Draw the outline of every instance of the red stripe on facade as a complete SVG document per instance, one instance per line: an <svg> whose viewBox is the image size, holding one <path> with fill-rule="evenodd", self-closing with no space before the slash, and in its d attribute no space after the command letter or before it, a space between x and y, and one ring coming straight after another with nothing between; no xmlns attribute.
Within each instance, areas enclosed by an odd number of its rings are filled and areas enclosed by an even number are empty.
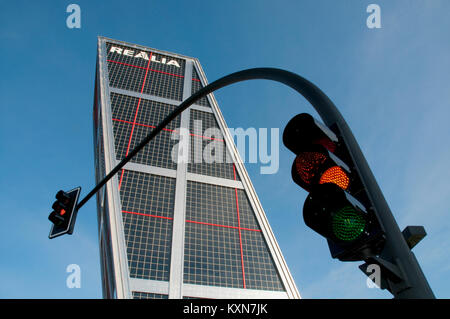
<svg viewBox="0 0 450 319"><path fill-rule="evenodd" d="M240 227L210 223L196 221L190 220L186 220L187 223L192 223L204 225L219 227L235 229L240 229L238 228ZM172 217L168 217L150 214L148 214L136 212L127 211L123 210L122 213L131 214L156 218L166 219L169 220L173 220L173 218ZM256 229L244 228L240 228L242 230L260 232L261 230Z"/></svg>
<svg viewBox="0 0 450 319"><path fill-rule="evenodd" d="M146 68L139 66L134 65L122 62L111 60L107 60L107 62L110 62L123 65L137 68L144 69L154 72L160 73L177 77L184 78L184 76L183 75L179 75L162 71L153 69ZM149 61L150 63L151 57L151 53L150 56Z"/></svg>
<svg viewBox="0 0 450 319"><path fill-rule="evenodd" d="M141 100L141 98L139 98L138 101L135 114L133 123L130 135L126 152L125 157L128 156L129 150L130 147L133 134L135 125L136 125L136 121L138 113ZM143 82L142 84L140 93L142 94L148 74L150 61L152 56L152 53L150 53L150 55L149 60L147 64L146 71ZM119 183L119 190L120 190L123 178L124 172L124 170L122 170L122 171Z"/></svg>
<svg viewBox="0 0 450 319"><path fill-rule="evenodd" d="M122 62L111 60L107 60L107 62L110 62L114 63L128 66L137 68L146 69L148 68L143 67L130 64Z"/></svg>
<svg viewBox="0 0 450 319"><path fill-rule="evenodd" d="M187 220L185 221L189 223L193 223L197 224L213 226L227 228L243 230L259 232L261 231L257 229L244 228L240 228L240 227L224 225L211 223L201 222L199 221Z"/></svg>
<svg viewBox="0 0 450 319"><path fill-rule="evenodd" d="M211 137L208 137L190 133L190 136L200 137L200 138L212 140L216 140L222 142L224 142L224 140ZM112 120L129 124L133 124L133 122L124 120L118 119L113 118ZM139 123L134 123L135 125L153 128L157 127L156 126L143 124ZM163 130L171 132L179 133L178 131L170 129L164 128L163 129Z"/></svg>
<svg viewBox="0 0 450 319"><path fill-rule="evenodd" d="M138 215L151 217L164 219L171 220L173 220L173 218L169 217L155 215L149 214L140 213L136 212L125 211L121 211L123 212L121 213L132 214Z"/></svg>
<svg viewBox="0 0 450 319"><path fill-rule="evenodd" d="M164 74L177 77L184 78L184 76L183 75L179 75L175 74L162 71L158 70L150 69L150 71Z"/></svg>
<svg viewBox="0 0 450 319"><path fill-rule="evenodd" d="M129 124L133 124L138 126L142 126L152 128L156 128L156 126L143 124L139 123L134 123L130 121L122 120L113 118L112 120L115 121L121 122ZM171 129L163 128L163 130L171 132L174 132L179 133L176 131Z"/></svg>
<svg viewBox="0 0 450 319"><path fill-rule="evenodd" d="M191 133L190 132L190 136L199 137L204 139L215 140L220 142L224 142L224 140L223 139L219 139L211 137L208 137L204 136Z"/></svg>

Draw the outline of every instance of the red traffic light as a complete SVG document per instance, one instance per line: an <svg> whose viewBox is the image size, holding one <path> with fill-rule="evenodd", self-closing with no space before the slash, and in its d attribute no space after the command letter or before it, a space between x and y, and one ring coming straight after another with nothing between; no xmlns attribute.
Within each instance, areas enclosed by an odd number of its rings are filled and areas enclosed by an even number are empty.
<svg viewBox="0 0 450 319"><path fill-rule="evenodd" d="M70 205L71 199L71 198L68 194L61 190L57 193L55 197L58 200L53 203L52 207L53 211L51 213L48 218L53 224L58 226L63 224L65 221L65 215Z"/></svg>
<svg viewBox="0 0 450 319"><path fill-rule="evenodd" d="M74 189L67 192L59 191L55 196L57 200L53 203L52 208L53 210L50 214L48 218L53 224L50 233L49 238L51 239L56 237L67 233L71 234L73 231L77 210L76 207L78 202L78 198L81 191L80 187Z"/></svg>

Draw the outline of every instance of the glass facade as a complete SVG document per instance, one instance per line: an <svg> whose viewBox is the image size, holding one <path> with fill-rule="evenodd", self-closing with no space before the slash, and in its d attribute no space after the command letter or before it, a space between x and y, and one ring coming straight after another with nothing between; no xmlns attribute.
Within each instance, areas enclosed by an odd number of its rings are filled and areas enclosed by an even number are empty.
<svg viewBox="0 0 450 319"><path fill-rule="evenodd" d="M150 133L153 128L173 110L175 106L135 97L112 93L111 96L112 120L114 132L115 149L116 159L120 161L146 136ZM180 118L178 117L173 121L131 160L133 162L153 166L176 169L176 162L172 161L171 153L177 141L170 136L177 133L176 130L180 124Z"/></svg>
<svg viewBox="0 0 450 319"><path fill-rule="evenodd" d="M287 298L299 298L298 293L249 180L243 181L240 175L246 171L242 164L234 163L227 143L234 142L224 134L226 127L212 96L202 98L173 121L136 155L97 196L104 297L109 298L182 298L186 296L193 298L244 298L248 297ZM182 101L201 88L206 82L199 64L195 59L99 37L94 113L96 176L98 181L132 150L144 137ZM189 160L179 162L182 150L180 132L188 132Z"/></svg>
<svg viewBox="0 0 450 319"><path fill-rule="evenodd" d="M188 172L217 177L235 180L239 180L239 176L235 172L231 157L225 143L223 134L220 129L215 118L214 114L197 110L190 110L190 121L191 145L190 149L192 161L188 165Z"/></svg>
<svg viewBox="0 0 450 319"><path fill-rule="evenodd" d="M149 293L143 292L133 291L133 295L132 293L133 299L168 299L168 295L153 293Z"/></svg>
<svg viewBox="0 0 450 319"><path fill-rule="evenodd" d="M198 75L196 70L194 69L192 73L192 81L191 94L193 94L195 93L203 87L202 83ZM207 97L206 96L201 98L196 102L196 104L208 107L212 107L211 106Z"/></svg>

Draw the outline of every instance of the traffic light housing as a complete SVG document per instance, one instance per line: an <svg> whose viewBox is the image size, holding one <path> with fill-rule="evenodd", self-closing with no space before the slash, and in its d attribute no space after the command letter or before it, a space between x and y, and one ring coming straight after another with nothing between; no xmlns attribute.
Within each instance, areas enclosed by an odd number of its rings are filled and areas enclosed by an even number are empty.
<svg viewBox="0 0 450 319"><path fill-rule="evenodd" d="M348 150L336 126L330 128L321 123L308 114L304 113L297 115L288 122L283 133L283 144L296 155L291 171L292 178L294 182L309 192L303 207L303 218L306 225L327 239L332 257L344 261L351 261L364 260L381 252L385 239L384 232L372 207L370 200Z"/></svg>
<svg viewBox="0 0 450 319"><path fill-rule="evenodd" d="M66 234L72 234L74 228L76 217L77 212L76 208L78 201L79 195L81 191L81 187L78 187L67 192L61 190L55 195L56 200L52 206L53 211L50 214L48 218L53 224L50 233L49 237L50 239Z"/></svg>

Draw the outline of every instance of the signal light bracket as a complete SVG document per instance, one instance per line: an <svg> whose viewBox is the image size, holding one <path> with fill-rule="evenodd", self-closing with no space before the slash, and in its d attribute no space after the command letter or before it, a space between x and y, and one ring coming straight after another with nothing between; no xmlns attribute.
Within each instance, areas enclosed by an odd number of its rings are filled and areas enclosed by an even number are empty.
<svg viewBox="0 0 450 319"><path fill-rule="evenodd" d="M403 236L405 239L407 243L409 248L411 249L414 247L427 235L425 230L423 226L407 226L402 232Z"/></svg>
<svg viewBox="0 0 450 319"><path fill-rule="evenodd" d="M327 240L332 258L337 259L341 261L357 261L366 260L373 257L377 255L381 252L384 247L385 240L385 236L383 232L374 233L372 232L370 236L360 241L356 244L345 244L341 243L337 244L328 239Z"/></svg>

